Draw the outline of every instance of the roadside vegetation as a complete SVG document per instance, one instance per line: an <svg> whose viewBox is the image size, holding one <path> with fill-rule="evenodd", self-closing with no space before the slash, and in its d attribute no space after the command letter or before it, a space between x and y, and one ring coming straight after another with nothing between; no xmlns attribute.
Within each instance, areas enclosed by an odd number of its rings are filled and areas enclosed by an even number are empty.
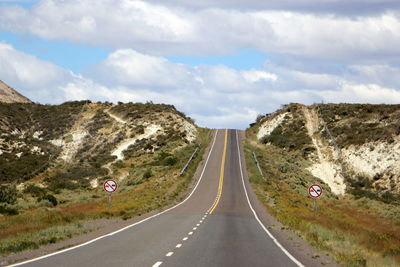
<svg viewBox="0 0 400 267"><path fill-rule="evenodd" d="M0 148L2 151L0 158L0 183L20 182L28 180L47 169L60 152L58 148L47 141L58 137L70 129L77 118L88 102L86 101L79 101L77 102L67 102L58 106L50 105L39 105L31 103L0 103ZM32 151L32 147L36 147L38 151ZM34 138L35 133L38 135Z"/></svg>
<svg viewBox="0 0 400 267"><path fill-rule="evenodd" d="M400 135L400 127L399 123L400 117L400 105L384 105L362 104L326 104L324 105L314 105L317 107L322 118L327 124L338 144L341 148L351 145L359 145L369 142L378 141L393 142L393 136L397 136Z"/></svg>
<svg viewBox="0 0 400 267"><path fill-rule="evenodd" d="M197 139L193 142L188 142L182 132L175 130L168 125L176 125L175 120L167 114L175 114L186 117L175 110L174 106L146 104L118 104L111 112L131 122L120 125L105 112L114 106L110 104L92 103L84 101L68 103L58 106L63 112L54 107L54 118L48 118L43 120L58 120L54 126L40 126L41 121L29 122L29 114L34 109L47 109L39 113L45 116L53 106L41 106L37 107L33 104L17 104L9 106L17 109L14 114L0 105L0 111L7 114L0 122L4 134L0 138L7 139L12 138L17 142L24 142L25 151L21 157L15 156L22 148L9 149L0 156L0 171L11 175L0 178L0 257L24 250L37 248L43 245L54 243L98 229L97 219L114 219L124 220L172 205L183 198L207 146L211 139L211 131L197 127ZM111 152L119 142L127 138L132 138L145 132L141 122L153 121L153 112L159 114L154 117L163 123L164 133L154 138L140 140L125 150L123 160L116 160L116 156L111 156ZM76 155L68 162L57 159L62 149L51 144L49 140L62 138L67 144L73 142L73 136L69 137L69 131L74 127L79 130L76 124L90 134L78 148ZM112 208L108 208L108 195L102 190L103 181L112 177L118 181L119 187L112 197ZM42 163L36 160L41 154L29 153L31 147L39 143L41 150L49 146L49 151ZM179 172L201 141L201 146L196 156L183 176L178 177ZM19 168L24 169L22 160L24 153L33 157L27 161L32 168L18 174ZM22 121L18 132L13 128L13 120ZM91 119L82 122L82 113L89 114ZM27 110L21 115L17 112L20 108ZM36 131L40 132L40 138L32 136ZM38 171L38 166L43 163L43 167ZM15 166L11 164L15 160Z"/></svg>
<svg viewBox="0 0 400 267"><path fill-rule="evenodd" d="M281 222L323 253L327 253L344 266L400 266L400 199L392 199L386 202L369 196L347 194L342 197L338 197L331 193L329 187L305 169L312 164L308 158L308 146L310 142L308 137L302 141L295 137L294 144L297 149L293 149L289 146L281 145L283 143L274 137L274 131L266 144L259 143L256 137L257 128L254 124L246 133L245 153L248 172L250 181L258 197L268 211ZM315 183L322 184L324 193L318 200L317 216L313 217L313 201L308 195L308 186ZM252 150L256 153L266 179L264 180L259 173L252 155ZM318 261L318 255L314 259Z"/></svg>

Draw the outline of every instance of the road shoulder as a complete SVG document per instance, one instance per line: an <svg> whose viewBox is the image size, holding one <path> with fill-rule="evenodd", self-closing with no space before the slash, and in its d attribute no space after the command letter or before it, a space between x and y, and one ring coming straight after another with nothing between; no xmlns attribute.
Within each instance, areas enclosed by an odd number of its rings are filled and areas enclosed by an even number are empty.
<svg viewBox="0 0 400 267"><path fill-rule="evenodd" d="M294 232L288 229L271 215L269 213L257 197L249 181L248 176L244 154L243 143L245 136L244 131L238 131L241 163L243 167L243 174L246 188L251 204L260 220L264 225L284 248L294 257L304 265L307 266L341 266L336 263L334 259L323 252L319 251L314 248L301 238Z"/></svg>
<svg viewBox="0 0 400 267"><path fill-rule="evenodd" d="M214 136L217 131L210 131L212 137L208 145L204 151L203 157L197 167L193 178L186 190L184 191L177 197L175 202L156 210L125 220L121 218L101 219L84 221L84 223L92 227L96 228L96 230L52 244L43 246L37 249L24 251L11 254L5 257L2 257L0 261L0 266L3 266L39 257L78 245L119 230L128 226L139 222L166 210L176 205L184 200L194 189L200 177L203 168L206 162L207 155L209 154L212 147Z"/></svg>

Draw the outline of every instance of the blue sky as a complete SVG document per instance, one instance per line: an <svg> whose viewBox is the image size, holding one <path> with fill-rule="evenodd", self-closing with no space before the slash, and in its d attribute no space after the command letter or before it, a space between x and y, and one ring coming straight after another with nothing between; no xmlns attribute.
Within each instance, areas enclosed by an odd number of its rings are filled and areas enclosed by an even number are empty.
<svg viewBox="0 0 400 267"><path fill-rule="evenodd" d="M111 53L112 49L76 44L62 40L52 41L43 39L34 35L8 32L0 32L0 40L13 45L14 47L23 52L34 55L40 59L52 62L64 68L69 69L77 73L84 71L87 67L93 64L98 63L107 58L107 55ZM261 68L263 64L267 59L267 55L258 50L244 49L238 49L237 51L224 55L202 56L166 56L166 58L172 62L186 64L191 66L204 65L225 65L237 70L256 68ZM26 3L22 6L31 6L33 3L27 4Z"/></svg>
<svg viewBox="0 0 400 267"><path fill-rule="evenodd" d="M74 71L75 73L79 73L92 64L98 63L105 59L111 51L105 48L89 46L71 43L67 41L49 41L30 34L23 34L8 32L0 32L0 40L12 45L17 49L25 53L33 55L40 59L54 63L64 68Z"/></svg>
<svg viewBox="0 0 400 267"><path fill-rule="evenodd" d="M70 100L90 99L96 101L129 101L140 102L152 100L156 103L169 103L193 117L201 126L216 127L245 128L260 114L272 112L283 104L294 102L309 104L316 102L400 103L400 51L400 5L397 1L359 0L351 1L337 0L316 2L309 0L273 0L266 2L251 0L224 0L193 2L179 0L149 1L127 0L106 1L72 0L0 1L0 79L37 102L55 104Z"/></svg>
<svg viewBox="0 0 400 267"><path fill-rule="evenodd" d="M248 49L238 49L237 51L224 55L202 56L174 56L166 57L172 62L186 64L191 66L204 65L225 65L234 69L238 70L256 68L262 68L263 64L267 59L267 55L261 51Z"/></svg>
<svg viewBox="0 0 400 267"><path fill-rule="evenodd" d="M33 7L38 1L31 0L21 1L14 1L2 0L4 1L0 1L0 5L18 5L25 8L29 9Z"/></svg>

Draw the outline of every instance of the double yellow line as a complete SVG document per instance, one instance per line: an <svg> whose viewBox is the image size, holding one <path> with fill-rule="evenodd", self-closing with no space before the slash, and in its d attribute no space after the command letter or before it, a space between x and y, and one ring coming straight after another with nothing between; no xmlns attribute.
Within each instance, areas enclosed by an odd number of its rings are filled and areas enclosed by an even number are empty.
<svg viewBox="0 0 400 267"><path fill-rule="evenodd" d="M227 144L227 136L228 130L225 130L225 131L224 150L223 150L221 166L220 173L218 190L217 197L209 213L210 214L212 214L218 204L222 194L223 183L224 177L224 173L226 156Z"/></svg>

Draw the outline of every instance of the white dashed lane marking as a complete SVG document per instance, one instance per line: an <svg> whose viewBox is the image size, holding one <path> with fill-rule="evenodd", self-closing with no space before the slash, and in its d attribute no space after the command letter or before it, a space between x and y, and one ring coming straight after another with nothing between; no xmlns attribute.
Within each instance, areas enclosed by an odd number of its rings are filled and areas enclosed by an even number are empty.
<svg viewBox="0 0 400 267"><path fill-rule="evenodd" d="M182 245L183 244L178 244L177 243L176 248L180 248Z"/></svg>
<svg viewBox="0 0 400 267"><path fill-rule="evenodd" d="M188 235L192 235L193 233L194 232L189 232Z"/></svg>
<svg viewBox="0 0 400 267"><path fill-rule="evenodd" d="M187 237L185 237L181 240L185 241L189 238Z"/></svg>
<svg viewBox="0 0 400 267"><path fill-rule="evenodd" d="M160 261L156 262L152 267L157 267L161 265L163 263Z"/></svg>
<svg viewBox="0 0 400 267"><path fill-rule="evenodd" d="M170 252L166 254L167 257L171 257L169 256L173 255L174 252Z"/></svg>

